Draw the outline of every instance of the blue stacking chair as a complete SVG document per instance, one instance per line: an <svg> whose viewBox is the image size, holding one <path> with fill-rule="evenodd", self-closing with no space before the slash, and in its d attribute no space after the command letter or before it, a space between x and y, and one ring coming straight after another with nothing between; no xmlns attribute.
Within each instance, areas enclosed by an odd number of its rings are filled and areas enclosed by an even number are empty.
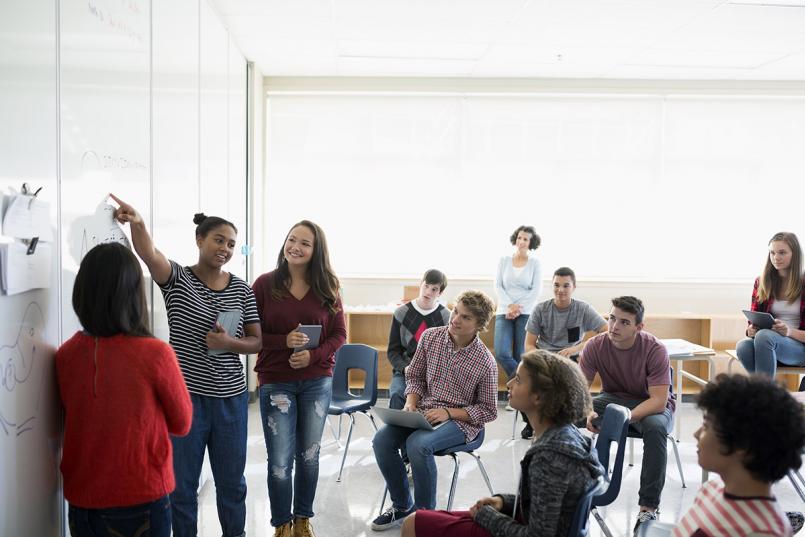
<svg viewBox="0 0 805 537"><path fill-rule="evenodd" d="M603 491L604 483L603 478L598 478L587 490L580 498L573 516L572 523L567 537L587 537L589 534L589 517L592 507L593 498Z"/></svg>
<svg viewBox="0 0 805 537"><path fill-rule="evenodd" d="M482 428L474 440L470 442L451 447L434 453L434 456L450 456L454 464L454 468L452 476L451 487L449 493L447 507L448 511L452 509L453 502L457 485L459 470L459 466L458 453L466 453L470 455L474 458L488 488L490 495L494 494L491 483L480 456L473 452L482 445L486 430ZM381 501L380 512L382 515L388 491L386 487Z"/></svg>
<svg viewBox="0 0 805 537"><path fill-rule="evenodd" d="M345 414L349 416L351 421L337 480L340 482L355 422L355 414L359 413L369 418L376 432L377 428L370 411L371 407L375 405L377 397L378 352L371 347L361 344L346 344L339 348L335 355L335 365L333 374L331 402L328 411L328 415L339 416L339 433L340 431L340 418ZM349 388L349 371L354 369L361 370L365 373L364 389L361 394L353 394Z"/></svg>
<svg viewBox="0 0 805 537"><path fill-rule="evenodd" d="M606 482L601 493L593 497L592 504L592 513L604 533L608 537L613 536L597 509L611 504L617 499L621 486L627 434L631 415L630 410L620 405L610 404L606 408L602 417L600 429L595 445L599 460L604 469L604 473ZM610 449L612 442L617 445L615 462L610 473Z"/></svg>

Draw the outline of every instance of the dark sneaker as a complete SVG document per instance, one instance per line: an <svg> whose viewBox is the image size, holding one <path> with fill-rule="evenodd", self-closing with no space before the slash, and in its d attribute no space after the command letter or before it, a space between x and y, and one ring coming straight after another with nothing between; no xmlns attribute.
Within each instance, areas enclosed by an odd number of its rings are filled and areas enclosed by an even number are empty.
<svg viewBox="0 0 805 537"><path fill-rule="evenodd" d="M524 439L530 439L533 435L534 434L532 426L528 423L527 422L525 426L522 430L521 433L521 437Z"/></svg>
<svg viewBox="0 0 805 537"><path fill-rule="evenodd" d="M805 524L805 515L801 512L785 512L786 515L795 534L801 530Z"/></svg>
<svg viewBox="0 0 805 537"><path fill-rule="evenodd" d="M656 512L646 511L640 511L637 517L636 523L633 529L633 535L636 537L638 536L640 526L646 522L653 521L657 521L658 517Z"/></svg>
<svg viewBox="0 0 805 537"><path fill-rule="evenodd" d="M415 509L412 507L411 509L404 511L396 509L392 506L371 522L371 528L376 531L381 531L400 526L405 518L414 513Z"/></svg>

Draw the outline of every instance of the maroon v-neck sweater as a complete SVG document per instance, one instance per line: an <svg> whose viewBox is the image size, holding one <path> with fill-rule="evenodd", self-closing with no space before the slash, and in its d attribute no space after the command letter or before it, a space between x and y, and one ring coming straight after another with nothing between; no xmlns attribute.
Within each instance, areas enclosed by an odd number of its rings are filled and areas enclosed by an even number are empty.
<svg viewBox="0 0 805 537"><path fill-rule="evenodd" d="M290 295L278 300L271 297L271 281L274 271L261 275L255 282L253 288L261 321L263 347L259 354L255 368L260 384L306 380L332 375L335 352L346 342L346 328L343 308L340 299L336 303L338 312L333 315L311 288L301 301ZM289 360L293 350L287 347L286 336L299 325L322 325L321 338L318 347L310 350L311 359L307 367L299 369L290 368Z"/></svg>

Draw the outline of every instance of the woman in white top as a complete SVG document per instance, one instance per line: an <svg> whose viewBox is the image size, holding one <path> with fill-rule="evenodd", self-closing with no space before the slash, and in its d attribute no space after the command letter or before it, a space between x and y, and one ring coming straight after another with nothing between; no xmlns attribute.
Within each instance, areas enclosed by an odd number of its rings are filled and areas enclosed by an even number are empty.
<svg viewBox="0 0 805 537"><path fill-rule="evenodd" d="M495 282L495 287L498 299L495 326L494 351L496 359L509 378L514 374L523 352L526 333L525 328L531 311L538 300L541 289L541 268L538 260L531 252L539 247L541 240L533 227L524 225L517 228L510 237L510 243L516 247L512 255L503 256L498 265Z"/></svg>
<svg viewBox="0 0 805 537"><path fill-rule="evenodd" d="M761 329L750 323L746 331L746 338L738 342L736 351L739 359L747 371L762 373L774 377L778 363L791 366L805 366L805 284L803 280L802 250L795 233L781 232L774 235L769 242L769 252L761 275L755 281L750 310L771 313L775 320L771 329Z"/></svg>

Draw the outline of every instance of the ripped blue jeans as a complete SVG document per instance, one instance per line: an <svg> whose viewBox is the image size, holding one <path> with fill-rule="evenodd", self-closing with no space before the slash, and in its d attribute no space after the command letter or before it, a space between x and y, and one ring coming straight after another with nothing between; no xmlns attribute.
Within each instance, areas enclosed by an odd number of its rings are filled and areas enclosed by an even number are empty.
<svg viewBox="0 0 805 537"><path fill-rule="evenodd" d="M263 384L259 390L261 417L267 452L267 482L271 515L271 526L278 527L297 517L308 518L314 517L313 506L318 479L320 443L331 398L332 378L328 376L309 380Z"/></svg>

